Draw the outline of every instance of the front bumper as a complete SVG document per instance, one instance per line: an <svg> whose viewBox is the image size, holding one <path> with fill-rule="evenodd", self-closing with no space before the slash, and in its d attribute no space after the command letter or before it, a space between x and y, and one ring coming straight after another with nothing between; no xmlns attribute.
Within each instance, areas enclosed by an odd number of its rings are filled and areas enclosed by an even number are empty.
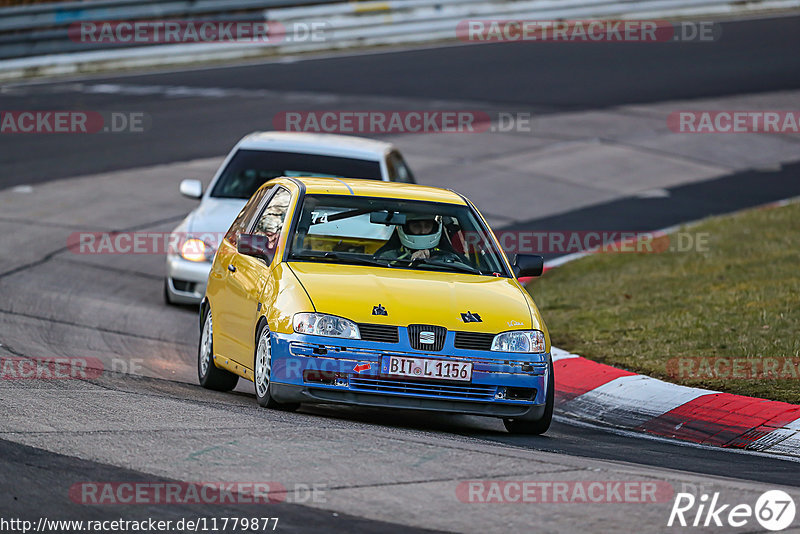
<svg viewBox="0 0 800 534"><path fill-rule="evenodd" d="M169 254L167 258L166 281L166 290L169 301L176 304L199 304L205 294L207 282L211 267L211 262L192 262L184 259L178 255Z"/></svg>
<svg viewBox="0 0 800 534"><path fill-rule="evenodd" d="M539 355L446 349L440 352L423 352L390 344L294 334L272 333L272 348L271 395L279 402L332 403L451 412L498 417L539 418L544 412L547 394L549 354ZM467 361L473 364L472 380L468 381L433 380L390 376L384 373L386 358L391 355L454 361Z"/></svg>

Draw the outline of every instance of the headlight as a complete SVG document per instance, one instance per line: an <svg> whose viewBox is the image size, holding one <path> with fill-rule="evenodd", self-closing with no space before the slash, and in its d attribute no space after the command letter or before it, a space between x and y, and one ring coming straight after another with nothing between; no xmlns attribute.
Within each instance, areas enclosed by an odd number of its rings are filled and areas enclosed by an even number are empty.
<svg viewBox="0 0 800 534"><path fill-rule="evenodd" d="M544 353L546 349L545 337L543 332L538 330L530 331L515 331L502 333L495 336L490 350L495 351L521 353Z"/></svg>
<svg viewBox="0 0 800 534"><path fill-rule="evenodd" d="M360 333L357 325L353 322L349 320L331 315L315 313L299 313L294 315L293 322L294 331L303 334L346 338L353 339L360 339Z"/></svg>
<svg viewBox="0 0 800 534"><path fill-rule="evenodd" d="M203 241L203 240L195 238L190 238L183 242L180 249L180 256L189 261L197 262L212 261L214 254L214 248Z"/></svg>

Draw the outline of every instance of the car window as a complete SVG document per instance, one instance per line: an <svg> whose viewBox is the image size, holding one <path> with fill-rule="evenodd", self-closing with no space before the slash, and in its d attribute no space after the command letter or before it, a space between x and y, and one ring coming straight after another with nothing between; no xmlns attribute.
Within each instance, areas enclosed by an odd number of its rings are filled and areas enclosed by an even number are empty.
<svg viewBox="0 0 800 534"><path fill-rule="evenodd" d="M236 218L226 234L225 239L235 247L238 245L238 235L245 231L249 221L251 221L263 199L274 189L274 186L257 191L244 206Z"/></svg>
<svg viewBox="0 0 800 534"><path fill-rule="evenodd" d="M211 191L210 197L248 199L264 183L279 176L319 176L356 178L382 180L379 161L302 153L240 149L231 158Z"/></svg>
<svg viewBox="0 0 800 534"><path fill-rule="evenodd" d="M451 271L490 276L509 276L501 255L484 226L468 206L428 202L355 196L323 195L306 195L303 200L296 229L291 241L288 260L340 263L370 264L391 268ZM422 259L415 252L423 249L427 251ZM427 231L418 231L426 224L430 225ZM418 237L409 239L409 233L414 233Z"/></svg>
<svg viewBox="0 0 800 534"><path fill-rule="evenodd" d="M252 235L265 237L266 247L270 253L274 253L279 238L287 218L287 214L291 198L291 193L286 189L279 187L256 220L250 232Z"/></svg>
<svg viewBox="0 0 800 534"><path fill-rule="evenodd" d="M416 183L415 177L399 152L395 151L391 151L387 156L386 164L390 181L405 183Z"/></svg>

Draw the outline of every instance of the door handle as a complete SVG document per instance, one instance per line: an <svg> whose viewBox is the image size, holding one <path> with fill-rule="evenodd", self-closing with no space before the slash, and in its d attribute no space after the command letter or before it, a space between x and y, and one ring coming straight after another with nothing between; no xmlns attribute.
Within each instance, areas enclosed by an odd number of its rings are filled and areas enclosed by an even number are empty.
<svg viewBox="0 0 800 534"><path fill-rule="evenodd" d="M228 267L227 267L230 272L236 272L236 268L233 264L229 264Z"/></svg>

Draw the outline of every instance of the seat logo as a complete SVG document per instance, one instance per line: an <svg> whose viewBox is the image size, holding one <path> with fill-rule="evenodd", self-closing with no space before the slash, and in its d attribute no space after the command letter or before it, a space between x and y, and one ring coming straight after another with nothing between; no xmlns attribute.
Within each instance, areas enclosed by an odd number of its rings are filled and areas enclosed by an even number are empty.
<svg viewBox="0 0 800 534"><path fill-rule="evenodd" d="M435 344L435 336L434 332L426 331L422 331L419 335L419 340L420 344L428 344L432 345Z"/></svg>
<svg viewBox="0 0 800 534"><path fill-rule="evenodd" d="M461 313L461 317L464 322L467 323L478 322L482 322L482 320L479 314L473 313L469 311L465 313Z"/></svg>

